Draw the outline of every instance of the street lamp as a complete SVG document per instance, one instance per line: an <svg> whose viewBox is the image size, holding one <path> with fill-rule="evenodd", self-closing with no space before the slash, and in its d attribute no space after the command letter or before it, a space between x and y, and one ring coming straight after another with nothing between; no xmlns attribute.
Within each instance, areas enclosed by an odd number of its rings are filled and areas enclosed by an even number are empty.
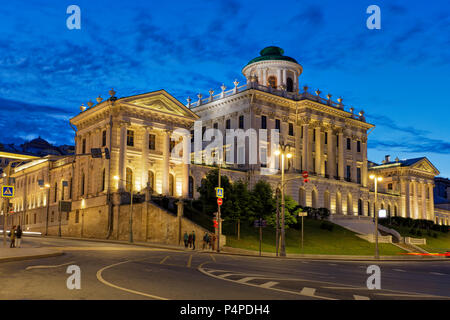
<svg viewBox="0 0 450 320"><path fill-rule="evenodd" d="M286 256L285 241L285 211L284 188L284 177L285 157L289 160L292 156L292 154L288 152L289 147L288 145L280 144L280 148L273 153L277 156L281 155L281 197L282 205L281 238L281 245L280 256Z"/></svg>
<svg viewBox="0 0 450 320"><path fill-rule="evenodd" d="M132 227L133 223L133 185L132 177L131 176L131 181L130 192L131 196L130 205L130 209L129 228L129 242L132 243L133 243L133 231ZM126 183L126 180L122 179L121 180L119 176L115 176L112 178L116 181L125 181Z"/></svg>
<svg viewBox="0 0 450 320"><path fill-rule="evenodd" d="M372 180L374 180L375 191L374 206L375 229L375 235L374 233L375 239L375 259L379 259L378 237L378 221L377 202L377 183L378 181L382 181L382 178L383 177L372 174L368 177Z"/></svg>

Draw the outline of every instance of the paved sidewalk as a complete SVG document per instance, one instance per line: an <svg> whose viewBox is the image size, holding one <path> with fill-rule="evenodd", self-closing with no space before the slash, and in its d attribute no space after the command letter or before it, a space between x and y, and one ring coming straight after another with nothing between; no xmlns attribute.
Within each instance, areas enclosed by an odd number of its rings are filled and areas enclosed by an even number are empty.
<svg viewBox="0 0 450 320"><path fill-rule="evenodd" d="M19 248L9 248L10 243L8 240L6 248L3 245L3 241L0 241L0 263L3 262L24 260L41 258L58 256L63 254L63 250L58 250L47 248L36 247L32 247L26 244L25 244Z"/></svg>

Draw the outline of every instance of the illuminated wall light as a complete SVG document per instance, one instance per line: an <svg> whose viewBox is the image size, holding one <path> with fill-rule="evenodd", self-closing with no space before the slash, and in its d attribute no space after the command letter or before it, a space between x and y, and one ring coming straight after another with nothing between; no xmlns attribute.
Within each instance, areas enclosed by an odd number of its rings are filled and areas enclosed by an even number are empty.
<svg viewBox="0 0 450 320"><path fill-rule="evenodd" d="M86 204L85 199L82 199L81 203L81 207L83 210L86 206Z"/></svg>
<svg viewBox="0 0 450 320"><path fill-rule="evenodd" d="M182 182L177 182L176 185L176 190L177 196L181 196L182 194Z"/></svg>

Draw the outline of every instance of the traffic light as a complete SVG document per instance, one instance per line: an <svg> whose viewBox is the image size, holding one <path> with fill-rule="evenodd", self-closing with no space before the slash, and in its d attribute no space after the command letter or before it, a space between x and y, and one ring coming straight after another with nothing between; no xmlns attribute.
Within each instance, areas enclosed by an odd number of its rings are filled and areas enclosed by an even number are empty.
<svg viewBox="0 0 450 320"><path fill-rule="evenodd" d="M213 221L214 225L214 228L218 228L218 222L215 218Z"/></svg>

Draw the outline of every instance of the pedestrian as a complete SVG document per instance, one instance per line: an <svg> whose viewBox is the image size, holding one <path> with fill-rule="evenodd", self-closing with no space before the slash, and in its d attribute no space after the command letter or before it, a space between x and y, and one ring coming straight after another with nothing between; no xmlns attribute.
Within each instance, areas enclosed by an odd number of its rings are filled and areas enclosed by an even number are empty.
<svg viewBox="0 0 450 320"><path fill-rule="evenodd" d="M15 231L16 226L13 226L9 233L11 244L10 243L10 248L15 248L15 240L16 236Z"/></svg>
<svg viewBox="0 0 450 320"><path fill-rule="evenodd" d="M189 237L186 231L185 230L184 236L184 240L185 248L189 247L188 246L188 243Z"/></svg>
<svg viewBox="0 0 450 320"><path fill-rule="evenodd" d="M195 250L195 231L192 231L192 240L193 250Z"/></svg>
<svg viewBox="0 0 450 320"><path fill-rule="evenodd" d="M193 247L192 246L192 234L189 234L188 239L189 248Z"/></svg>
<svg viewBox="0 0 450 320"><path fill-rule="evenodd" d="M16 232L15 247L20 248L21 244L22 230L20 226L20 224L17 228Z"/></svg>

